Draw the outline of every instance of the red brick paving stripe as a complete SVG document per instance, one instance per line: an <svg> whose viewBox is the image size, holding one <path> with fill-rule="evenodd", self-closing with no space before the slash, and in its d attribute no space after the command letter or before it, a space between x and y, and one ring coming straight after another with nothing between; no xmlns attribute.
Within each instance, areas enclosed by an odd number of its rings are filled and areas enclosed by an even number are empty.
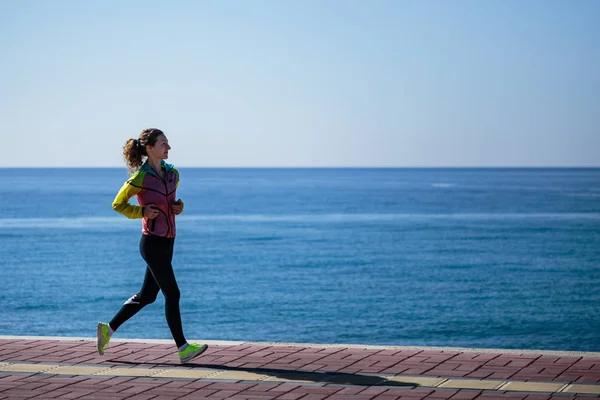
<svg viewBox="0 0 600 400"><path fill-rule="evenodd" d="M459 390L458 392L454 394L451 398L451 400L472 400L479 396L482 392L481 391L467 390ZM536 399L539 400L543 400L541 399Z"/></svg>
<svg viewBox="0 0 600 400"><path fill-rule="evenodd" d="M256 384L241 383L225 382L215 382L205 388L213 390L231 390L235 388L239 388L238 391L240 390L244 390L252 388L258 385Z"/></svg>
<svg viewBox="0 0 600 400"><path fill-rule="evenodd" d="M439 368L435 368L430 370L429 371L428 369L427 374L433 376L440 376L454 378L461 378L465 377L473 371L462 371L450 370ZM382 371L382 373L386 373L386 371Z"/></svg>
<svg viewBox="0 0 600 400"><path fill-rule="evenodd" d="M203 399L208 397L213 394L218 392L217 390L199 389L192 392L192 393L179 398L178 400L194 400Z"/></svg>
<svg viewBox="0 0 600 400"><path fill-rule="evenodd" d="M286 393L294 390L295 389L300 387L300 385L291 383L284 383L276 385L269 389L267 391L271 393Z"/></svg>
<svg viewBox="0 0 600 400"><path fill-rule="evenodd" d="M288 393L286 393L277 397L276 398L276 399L281 400L295 400L299 399L304 396L304 393L290 392Z"/></svg>
<svg viewBox="0 0 600 400"><path fill-rule="evenodd" d="M129 397L127 397L127 400L149 400L157 397L157 396L149 394L139 394Z"/></svg>
<svg viewBox="0 0 600 400"><path fill-rule="evenodd" d="M223 382L210 384L201 388L192 388L190 383L179 381L171 381L163 388L151 388L140 397L135 398L150 398L147 396L170 396L180 398L228 398L238 392L238 395L230 398L263 399L267 398L298 399L322 398L333 400L347 398L360 399L405 398L411 400L419 400L424 398L435 399L472 400L477 392L470 392L450 390L436 390L397 388L390 388L322 387L290 385L285 392L279 392L285 384L274 386L263 384L236 384ZM97 388L89 388L82 386L85 382L95 380L89 379L81 382L77 382L69 387L44 393L40 392L29 392L46 398L55 397L66 398L90 394L90 398L125 398L137 394L129 391L122 391L122 386L115 389ZM528 395L520 394L486 393L477 399L487 400L502 399L523 399ZM117 386L137 382L136 378L127 380L111 378L102 381L112 380ZM13 395L23 395L23 391L15 390ZM560 396L562 400L574 398L572 396ZM544 400L535 397L530 400ZM199 382L192 382L196 384L206 384Z"/></svg>
<svg viewBox="0 0 600 400"><path fill-rule="evenodd" d="M600 357L544 355L540 354L458 352L410 349L364 349L341 347L330 348L266 345L230 345L226 346L210 346L206 354L198 364L217 368L221 365L286 370L399 374L489 378L588 383L600 383ZM141 366L166 367L157 363L165 363L169 369L178 365L173 345L118 342L111 343L104 358L97 355L94 343L81 341L35 340L14 340L0 339L0 361L38 361L80 364ZM33 374L12 374L17 377L7 381L0 372L0 387L8 385L26 385ZM110 388L81 383L81 389L92 388L101 389L102 393L116 393ZM116 384L118 389L135 391L134 384L125 385L126 380ZM383 398L391 398L397 395L391 392L383 392L376 395ZM402 396L418 398L421 394L413 391ZM466 400L471 395L458 392L453 396L465 396ZM448 392L442 394L437 392L430 397L446 396ZM297 388L283 393L295 395ZM189 386L189 390L201 390L205 385L198 388ZM33 390L43 389L34 385L27 387ZM367 392L359 396L364 397L371 395ZM503 399L501 393L492 393ZM41 378L37 375L31 382ZM561 395L562 400L570 396ZM191 385L188 380L183 385ZM398 392L398 387L390 389ZM514 393L508 398L516 398Z"/></svg>
<svg viewBox="0 0 600 400"><path fill-rule="evenodd" d="M309 364L307 365L303 365L298 368L295 368L295 370L300 370L309 372L313 372L320 371L325 372L326 370L326 365L322 364Z"/></svg>

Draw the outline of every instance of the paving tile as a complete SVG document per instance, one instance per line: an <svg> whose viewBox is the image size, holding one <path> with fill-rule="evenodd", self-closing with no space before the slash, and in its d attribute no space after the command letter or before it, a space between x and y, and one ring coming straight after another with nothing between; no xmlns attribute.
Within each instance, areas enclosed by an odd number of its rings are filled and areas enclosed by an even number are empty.
<svg viewBox="0 0 600 400"><path fill-rule="evenodd" d="M105 392L100 391L89 395L87 395L83 398L86 400L108 400L106 399L115 400L123 400L128 398L130 396L126 395L120 395L115 393ZM66 398L68 395L63 395L59 397L57 397L61 399ZM164 399L162 400L166 400L168 399Z"/></svg>
<svg viewBox="0 0 600 400"><path fill-rule="evenodd" d="M166 370L160 369L138 368L132 368L114 367L109 369L104 369L97 373L96 376L101 376L105 375L112 376L138 377L150 377L154 375L166 372Z"/></svg>
<svg viewBox="0 0 600 400"><path fill-rule="evenodd" d="M471 380L461 379L451 379L438 386L444 388L463 389L488 390L492 390L501 386L506 381L498 380L477 380L469 379Z"/></svg>
<svg viewBox="0 0 600 400"><path fill-rule="evenodd" d="M323 364L316 364L310 363L308 364L301 364L298 370L306 371L310 372L319 371L325 371L327 365Z"/></svg>
<svg viewBox="0 0 600 400"><path fill-rule="evenodd" d="M584 375L579 377L576 381L576 382L581 383L596 383L600 382L600 378L598 373L597 373L593 375Z"/></svg>
<svg viewBox="0 0 600 400"><path fill-rule="evenodd" d="M508 382L499 389L505 391L516 391L539 392L556 392L564 386L564 384L560 383L531 382Z"/></svg>
<svg viewBox="0 0 600 400"><path fill-rule="evenodd" d="M21 381L27 382L26 378L34 374L15 374L13 375L0 375L0 382L4 383L14 381Z"/></svg>
<svg viewBox="0 0 600 400"><path fill-rule="evenodd" d="M224 371L215 376L215 378L227 380L235 380L239 381L244 380L253 381L260 380L264 380L270 377L270 375L254 373L242 371Z"/></svg>
<svg viewBox="0 0 600 400"><path fill-rule="evenodd" d="M451 400L472 400L479 396L481 393L481 391L469 390L458 390L451 398ZM537 399L540 400L542 399Z"/></svg>
<svg viewBox="0 0 600 400"><path fill-rule="evenodd" d="M29 389L16 388L3 392L2 395L10 396L9 398L13 397L18 398L44 398L48 392L46 390L40 389L29 390Z"/></svg>
<svg viewBox="0 0 600 400"><path fill-rule="evenodd" d="M419 365L421 366L413 367L409 367L402 373L410 374L414 374L419 375L424 373L434 368L431 366Z"/></svg>
<svg viewBox="0 0 600 400"><path fill-rule="evenodd" d="M251 399L258 400L269 400L277 398L277 394L266 393L256 394L245 394L245 392L241 392L237 394L236 394L231 397L231 399L235 400L236 399L253 400Z"/></svg>
<svg viewBox="0 0 600 400"><path fill-rule="evenodd" d="M184 387L191 389L202 389L208 386L213 384L213 382L209 381L192 381L185 384Z"/></svg>
<svg viewBox="0 0 600 400"><path fill-rule="evenodd" d="M197 391L193 389L177 388L167 388L159 387L150 390L145 393L161 396L176 396L176 397L188 395Z"/></svg>
<svg viewBox="0 0 600 400"><path fill-rule="evenodd" d="M390 381L409 384L420 386L432 387L436 386L445 380L444 378L428 377L423 377L407 376L401 375L399 376L387 377L387 380Z"/></svg>
<svg viewBox="0 0 600 400"><path fill-rule="evenodd" d="M343 388L339 386L327 386L323 387L307 386L302 386L295 389L296 391L306 393L312 394L327 395L332 395L340 392Z"/></svg>
<svg viewBox="0 0 600 400"><path fill-rule="evenodd" d="M17 387L22 390L34 390L48 385L47 383L43 382L31 382L20 385Z"/></svg>
<svg viewBox="0 0 600 400"><path fill-rule="evenodd" d="M427 371L427 375L440 376L451 378L451 377L458 378L465 377L474 371L466 371L448 370L436 369L438 368Z"/></svg>
<svg viewBox="0 0 600 400"><path fill-rule="evenodd" d="M484 393L477 397L477 400L519 400L524 399L524 397L520 395L514 394L492 394ZM564 400L566 399L561 399Z"/></svg>
<svg viewBox="0 0 600 400"><path fill-rule="evenodd" d="M50 376L46 377L40 376L39 375L38 380L49 383L49 384L57 387L61 387L67 385L82 382L90 382L101 381L97 378L92 379L85 377L72 377Z"/></svg>
<svg viewBox="0 0 600 400"><path fill-rule="evenodd" d="M224 399L229 398L238 393L240 391L234 390L218 390L213 393L206 396L207 398L214 399Z"/></svg>
<svg viewBox="0 0 600 400"><path fill-rule="evenodd" d="M390 388L390 390L382 395L391 394L398 395L404 398L411 400L419 400L425 398L429 395L435 391L431 390L413 389L403 388Z"/></svg>
<svg viewBox="0 0 600 400"><path fill-rule="evenodd" d="M164 378L178 378L199 379L207 377L214 374L218 373L220 371L211 370L207 370L193 369L189 370L185 369L173 369L171 370L166 370L152 376Z"/></svg>
<svg viewBox="0 0 600 400"><path fill-rule="evenodd" d="M206 398L212 394L218 392L218 390L198 389L188 394L178 398L181 400L193 400L202 399Z"/></svg>
<svg viewBox="0 0 600 400"><path fill-rule="evenodd" d="M364 386L371 386L381 384L387 381L386 379L380 376L374 375L363 375L355 374L357 375L349 374L332 374L324 378L320 382L331 384L355 385Z"/></svg>
<svg viewBox="0 0 600 400"><path fill-rule="evenodd" d="M16 372L37 373L42 372L57 367L46 364L33 364L17 363L15 364L5 365L0 367L0 372Z"/></svg>
<svg viewBox="0 0 600 400"><path fill-rule="evenodd" d="M265 381L272 382L280 382L303 383L314 383L326 378L325 376L319 377L314 374L310 373L304 373L300 372L296 373L290 372L280 374L278 373L265 379Z"/></svg>
<svg viewBox="0 0 600 400"><path fill-rule="evenodd" d="M327 398L329 396L327 395L312 394L308 394L301 398L304 400L322 400Z"/></svg>
<svg viewBox="0 0 600 400"><path fill-rule="evenodd" d="M296 400L306 395L304 393L300 393L288 392L289 393L285 393L276 397L274 397L278 400Z"/></svg>
<svg viewBox="0 0 600 400"><path fill-rule="evenodd" d="M256 384L250 383L244 383L224 382L213 382L211 385L206 387L206 389L215 390L238 390L238 391L251 389L256 386Z"/></svg>
<svg viewBox="0 0 600 400"><path fill-rule="evenodd" d="M141 394L134 395L130 397L127 397L127 400L150 400L158 397L155 395L149 394L145 394L141 393Z"/></svg>
<svg viewBox="0 0 600 400"><path fill-rule="evenodd" d="M551 396L550 395L534 394L530 394L525 397L526 400L549 400Z"/></svg>
<svg viewBox="0 0 600 400"><path fill-rule="evenodd" d="M588 394L600 395L600 385L588 385L576 384L572 384L567 387L564 391L565 393L569 393Z"/></svg>
<svg viewBox="0 0 600 400"><path fill-rule="evenodd" d="M300 387L299 385L295 384L285 383L284 383L273 386L267 390L270 393L277 393L281 394L289 392L296 389Z"/></svg>
<svg viewBox="0 0 600 400"><path fill-rule="evenodd" d="M10 354L12 367L5 361L0 361L0 396L4 396L7 389L22 388L18 395L45 389L51 397L72 397L82 393L91 398L139 396L142 400L154 395L162 398L191 397L197 392L203 391L198 398L231 395L235 398L272 398L285 395L291 398L302 396L339 398L349 391L359 399L379 398L383 400L402 398L417 400L425 398L439 399L472 400L479 394L478 400L517 399L540 393L539 398L529 396L528 400L547 400L547 393L559 390L568 382L567 392L558 394L557 399L569 399L577 395L600 396L596 391L600 378L600 357L560 356L542 354L484 353L410 349L373 349L260 345L211 346L202 361L194 365L199 368L180 368L170 345L117 342L105 357L97 356L94 344L89 342L37 340L35 346L45 351L31 351L27 342L0 340L0 358ZM218 369L221 365L236 366L241 370ZM249 380L259 382L249 385L233 382ZM492 390L505 380L510 380L497 391ZM433 387L438 385L442 388L431 390L420 386ZM275 373L264 369L280 369Z"/></svg>
<svg viewBox="0 0 600 400"><path fill-rule="evenodd" d="M370 388L366 388L364 391L360 392L360 394L367 395L367 394L378 395L387 391L389 390L386 388L382 388L368 387Z"/></svg>
<svg viewBox="0 0 600 400"><path fill-rule="evenodd" d="M106 367L77 366L61 366L53 370L52 369L52 374L65 375L92 375L96 373L100 372L106 369Z"/></svg>
<svg viewBox="0 0 600 400"><path fill-rule="evenodd" d="M430 399L449 399L454 396L457 392L458 391L452 390L435 390L425 398Z"/></svg>

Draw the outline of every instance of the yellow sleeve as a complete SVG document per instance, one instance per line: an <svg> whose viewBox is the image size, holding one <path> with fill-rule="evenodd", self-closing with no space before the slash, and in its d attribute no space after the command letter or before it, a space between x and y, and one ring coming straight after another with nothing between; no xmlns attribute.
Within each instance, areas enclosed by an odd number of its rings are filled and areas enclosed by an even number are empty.
<svg viewBox="0 0 600 400"><path fill-rule="evenodd" d="M143 207L130 204L129 199L137 194L142 190L140 185L134 184L142 179L138 179L139 171L133 177L124 184L116 196L112 204L113 209L117 212L131 219L139 218L143 218Z"/></svg>

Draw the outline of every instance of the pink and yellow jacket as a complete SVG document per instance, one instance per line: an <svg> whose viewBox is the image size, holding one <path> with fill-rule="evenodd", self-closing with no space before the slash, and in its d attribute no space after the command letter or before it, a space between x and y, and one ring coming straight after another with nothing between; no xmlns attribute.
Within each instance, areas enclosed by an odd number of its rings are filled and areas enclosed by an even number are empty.
<svg viewBox="0 0 600 400"><path fill-rule="evenodd" d="M142 218L142 234L147 235L152 235L170 238L174 238L176 234L175 213L171 210L171 205L176 199L176 192L179 182L179 173L173 166L162 161L161 166L165 172L164 180L145 162L125 183L118 193L112 204L114 210L130 218ZM148 204L154 204L159 211L158 216L154 219L143 218L143 209ZM129 198L136 196L139 206L129 204Z"/></svg>

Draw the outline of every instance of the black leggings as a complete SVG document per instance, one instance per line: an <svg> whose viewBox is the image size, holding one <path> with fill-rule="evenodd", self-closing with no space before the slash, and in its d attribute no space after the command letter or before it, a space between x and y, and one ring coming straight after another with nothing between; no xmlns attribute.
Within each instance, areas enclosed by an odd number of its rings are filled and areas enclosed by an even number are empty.
<svg viewBox="0 0 600 400"><path fill-rule="evenodd" d="M123 306L110 322L110 327L116 331L122 324L132 317L145 306L152 303L156 300L159 290L161 290L165 298L165 311L167 323L178 348L186 343L182 328L179 304L180 294L171 263L173 254L174 238L166 238L150 235L142 235L140 242L140 252L147 265L143 284L140 291L125 302Z"/></svg>

